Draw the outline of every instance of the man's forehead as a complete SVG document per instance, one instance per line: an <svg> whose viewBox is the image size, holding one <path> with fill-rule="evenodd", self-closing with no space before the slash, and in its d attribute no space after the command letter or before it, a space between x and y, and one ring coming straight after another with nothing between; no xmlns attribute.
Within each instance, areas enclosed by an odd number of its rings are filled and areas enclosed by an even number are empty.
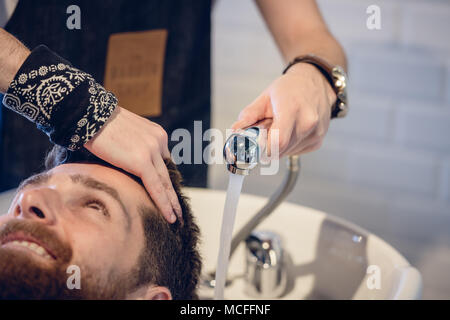
<svg viewBox="0 0 450 320"><path fill-rule="evenodd" d="M155 210L157 209L144 187L133 179L129 177L125 174L115 169L97 164L75 163L69 163L67 164L62 164L46 172L41 173L31 177L22 182L18 190L24 187L34 185L39 185L51 183L55 183L60 179L70 181L75 184L80 184L97 189L102 189L117 199L120 195L123 200L130 201L134 204L139 203L146 205Z"/></svg>
<svg viewBox="0 0 450 320"><path fill-rule="evenodd" d="M51 176L47 179L54 179L62 177L71 178L73 182L79 182L78 177L91 178L96 180L113 186L119 190L126 191L132 185L134 191L141 188L140 185L126 175L119 171L109 167L98 164L82 163L70 163L66 164L62 164L46 172Z"/></svg>
<svg viewBox="0 0 450 320"><path fill-rule="evenodd" d="M81 185L85 187L90 189L102 191L108 194L113 198L117 200L122 203L120 199L120 194L118 190L113 186L116 184L109 184L97 179L88 174L83 174L79 172L67 172L63 174L56 172L49 171L47 172L43 172L30 177L21 183L17 190L18 192L23 189L29 186L39 186L48 184L52 184L52 181L63 177L66 179L70 179L72 183Z"/></svg>
<svg viewBox="0 0 450 320"><path fill-rule="evenodd" d="M71 164L63 164L44 172L37 174L26 179L21 183L18 189L19 190L29 186L34 186L57 183L61 181L68 181L74 184L82 185L96 189L102 189L117 198L121 195L124 197L139 194L139 189L143 189L139 184L120 172L111 168L95 164L84 164L75 163Z"/></svg>
<svg viewBox="0 0 450 320"><path fill-rule="evenodd" d="M31 176L23 181L19 186L19 190L26 186L47 184L60 179L66 180L70 180L75 183L79 182L82 180L94 179L97 181L105 183L114 182L111 176L115 174L111 168L103 167L107 170L103 170L102 166L87 164L63 164L44 172ZM113 184L121 186L119 185L121 184L115 183Z"/></svg>
<svg viewBox="0 0 450 320"><path fill-rule="evenodd" d="M115 189L124 197L129 197L144 204L155 210L156 207L144 187L126 174L116 169L99 164L83 163L66 163L53 168L46 173L51 176L42 178L49 181L53 178L60 176L70 177L73 182L85 182L90 177L90 185L94 184L92 179L111 186Z"/></svg>
<svg viewBox="0 0 450 320"><path fill-rule="evenodd" d="M119 177L123 175L116 170L102 165L97 164L83 163L68 163L64 164L61 164L51 169L46 173L57 176L57 175L61 175L68 174L66 175L83 173L84 174L89 174L95 177L102 178L107 178L110 176L117 176Z"/></svg>

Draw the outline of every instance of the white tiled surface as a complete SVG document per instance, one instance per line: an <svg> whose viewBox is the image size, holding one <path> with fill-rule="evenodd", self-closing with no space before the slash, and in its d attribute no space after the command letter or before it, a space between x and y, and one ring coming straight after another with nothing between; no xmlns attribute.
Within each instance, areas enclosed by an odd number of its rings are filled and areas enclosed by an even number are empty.
<svg viewBox="0 0 450 320"><path fill-rule="evenodd" d="M332 31L345 47L349 59L352 109L347 119L333 121L324 145L319 151L302 157L303 170L298 184L288 200L317 208L352 221L383 237L400 251L421 271L424 278L424 298L450 298L450 208L450 39L448 33L450 29L450 3L446 1L393 0L385 1L319 0L319 5ZM278 76L283 67L282 59L253 1L245 0L218 0L214 11L213 48L213 126L224 130L232 124L242 108L249 103ZM268 196L281 181L283 172L271 177L252 175L244 182L244 192ZM373 4L381 7L382 30L369 31L366 27L366 7ZM227 178L223 165L211 166L209 186L225 190Z"/></svg>
<svg viewBox="0 0 450 320"><path fill-rule="evenodd" d="M418 99L427 101L432 100L439 100L442 96L445 71L442 65L433 52L413 48L401 47L397 44L387 43L385 46L378 43L370 43L363 39L360 45L354 44L348 46L349 70L351 77L350 83L356 90L364 92L376 92L386 96L391 96L396 98L403 97L407 97L410 99ZM384 32L382 30L371 32ZM367 75L375 75L370 77Z"/></svg>
<svg viewBox="0 0 450 320"><path fill-rule="evenodd" d="M402 5L403 18L401 21L401 43L406 45L450 51L450 43L448 40L448 30L450 30L450 7L447 3L443 1L440 3L437 1L430 6L427 2L429 1L420 1L423 3L416 3L412 6Z"/></svg>
<svg viewBox="0 0 450 320"><path fill-rule="evenodd" d="M419 148L446 153L450 153L450 139L442 139L442 137L450 137L450 108L446 108L439 104L435 105L431 103L400 102L397 109L396 125L395 136L399 143L412 148Z"/></svg>

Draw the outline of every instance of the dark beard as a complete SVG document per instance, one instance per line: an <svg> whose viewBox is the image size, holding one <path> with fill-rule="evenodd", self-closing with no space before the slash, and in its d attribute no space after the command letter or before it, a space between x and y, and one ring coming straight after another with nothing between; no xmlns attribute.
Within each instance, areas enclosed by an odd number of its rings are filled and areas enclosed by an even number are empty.
<svg viewBox="0 0 450 320"><path fill-rule="evenodd" d="M64 268L59 265L49 267L40 264L27 254L8 249L0 248L0 299L73 299L80 298L81 290L69 290L66 285L65 281L70 275L66 274Z"/></svg>
<svg viewBox="0 0 450 320"><path fill-rule="evenodd" d="M72 257L72 251L70 246L64 243L52 232L46 227L38 222L19 220L11 221L0 227L0 239L14 232L22 231L45 243L56 256L56 260L44 264L30 254L9 248L0 248L0 299L124 299L128 288L130 284L127 277L115 277L111 271L107 281L100 281L94 276L98 273L88 271L80 266L81 270L80 276L81 284L81 289L68 289L66 280L72 275L66 272Z"/></svg>

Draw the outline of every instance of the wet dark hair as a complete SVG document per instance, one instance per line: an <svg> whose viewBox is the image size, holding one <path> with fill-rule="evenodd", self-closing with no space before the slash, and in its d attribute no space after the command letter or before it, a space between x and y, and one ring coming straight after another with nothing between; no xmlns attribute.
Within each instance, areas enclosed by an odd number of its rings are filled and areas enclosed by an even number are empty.
<svg viewBox="0 0 450 320"><path fill-rule="evenodd" d="M182 177L175 164L170 160L164 160L182 209L183 217L183 224L178 221L170 225L160 213L149 207L142 204L137 204L141 215L144 232L146 239L146 244L140 256L136 268L133 289L148 284L153 284L166 287L171 291L173 299L198 299L196 291L201 271L201 259L198 251L199 229L192 214L188 199L182 194ZM62 147L55 145L48 154L45 161L46 171L65 163L78 163L97 164L109 167L124 173L139 183L145 189L144 185L140 179L96 157L85 149L74 152L69 151Z"/></svg>

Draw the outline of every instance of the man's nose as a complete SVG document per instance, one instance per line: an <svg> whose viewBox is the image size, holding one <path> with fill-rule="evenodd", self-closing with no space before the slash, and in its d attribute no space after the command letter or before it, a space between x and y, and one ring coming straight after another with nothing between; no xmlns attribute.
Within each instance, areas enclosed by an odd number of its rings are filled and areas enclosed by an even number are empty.
<svg viewBox="0 0 450 320"><path fill-rule="evenodd" d="M29 219L33 219L48 224L53 224L56 220L55 209L58 202L58 197L55 190L47 188L37 188L35 189L25 190L21 192L18 201L14 210L14 214L16 218Z"/></svg>

